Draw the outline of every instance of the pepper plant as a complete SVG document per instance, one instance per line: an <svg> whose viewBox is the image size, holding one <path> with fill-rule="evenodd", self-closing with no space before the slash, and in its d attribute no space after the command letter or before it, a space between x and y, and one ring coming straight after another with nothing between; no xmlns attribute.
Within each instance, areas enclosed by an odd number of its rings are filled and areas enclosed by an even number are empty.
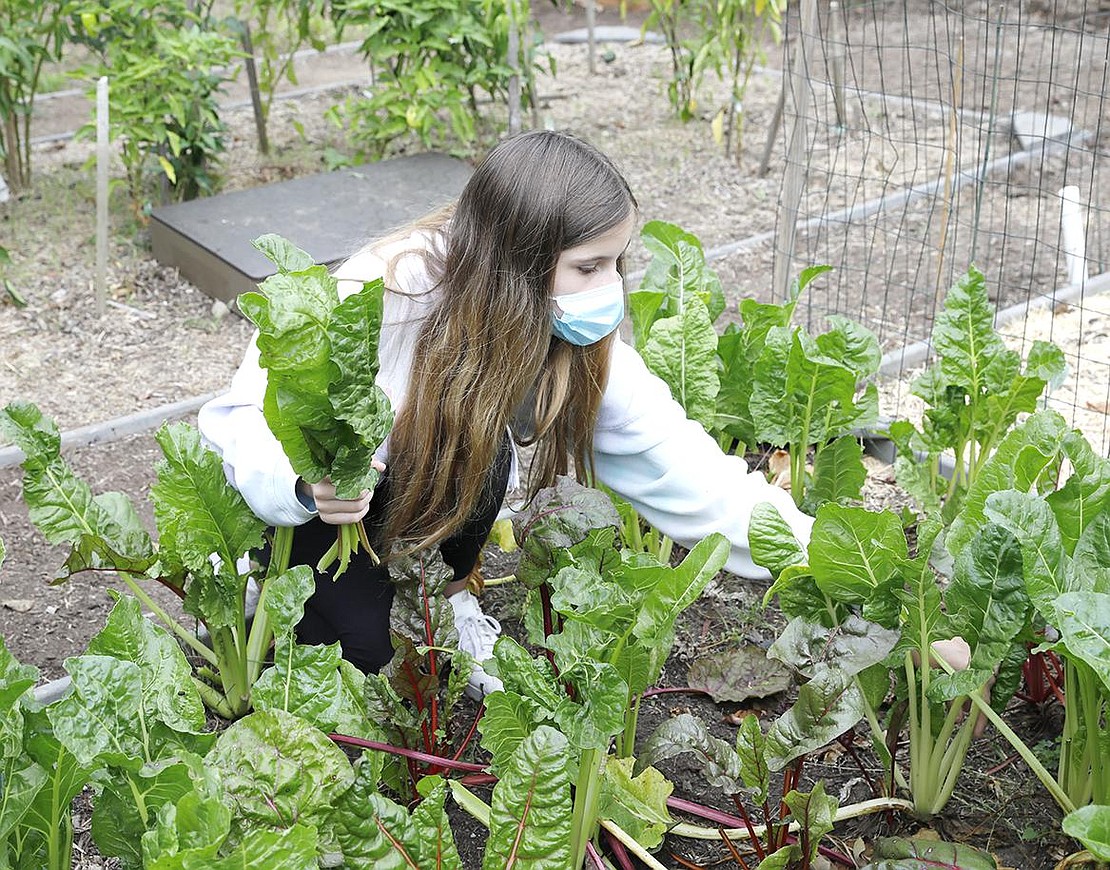
<svg viewBox="0 0 1110 870"><path fill-rule="evenodd" d="M7 0L0 10L0 74L0 156L3 160L4 174L13 193L17 194L30 187L32 170L31 127L35 100L43 67L46 62L59 59L69 34L70 22L69 14L70 0Z"/></svg>
<svg viewBox="0 0 1110 870"><path fill-rule="evenodd" d="M427 147L450 140L465 146L476 140L479 90L496 100L504 99L511 70L507 63L507 40L509 16L505 3L480 0L345 0L333 4L333 17L340 30L352 25L367 28L359 50L372 68L373 88L328 111L335 124L346 126L360 155L380 160L391 141L413 133Z"/></svg>
<svg viewBox="0 0 1110 870"><path fill-rule="evenodd" d="M95 85L95 80L107 75L110 86L110 135L120 148L133 209L141 215L152 195L148 188L152 167L158 166L155 176L164 176L177 198L188 199L215 191L217 182L213 167L226 148L225 127L219 117L217 100L220 87L231 78L230 65L239 52L231 35L210 27L184 0L140 0L107 0L103 3L79 5L81 28L74 37L89 48L92 59L79 73ZM95 118L78 130L81 137L95 135Z"/></svg>

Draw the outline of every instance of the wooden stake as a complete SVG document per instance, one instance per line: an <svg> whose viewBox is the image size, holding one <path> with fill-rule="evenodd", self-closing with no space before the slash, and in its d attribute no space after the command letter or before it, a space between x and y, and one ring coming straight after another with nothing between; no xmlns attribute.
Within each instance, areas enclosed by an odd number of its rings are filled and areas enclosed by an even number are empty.
<svg viewBox="0 0 1110 870"><path fill-rule="evenodd" d="M97 132L97 182L96 186L97 208L95 292L95 311L98 316L104 316L106 305L106 280L108 245L109 151L110 140L109 133L109 85L107 76L102 76L97 82L96 118Z"/></svg>

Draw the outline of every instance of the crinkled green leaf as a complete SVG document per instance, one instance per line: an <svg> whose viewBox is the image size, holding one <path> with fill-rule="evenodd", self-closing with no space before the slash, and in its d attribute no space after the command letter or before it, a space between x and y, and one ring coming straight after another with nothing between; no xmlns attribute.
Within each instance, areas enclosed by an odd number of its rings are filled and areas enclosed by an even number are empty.
<svg viewBox="0 0 1110 870"><path fill-rule="evenodd" d="M1056 599L1069 590L1069 579L1065 570L1066 558L1060 533L1055 517L1045 500L1031 493L1009 490L990 494L983 507L986 520L1003 528L1020 542L1025 585L1028 594L1034 605L1045 619L1052 620Z"/></svg>
<svg viewBox="0 0 1110 870"><path fill-rule="evenodd" d="M668 385L672 396L684 410L687 417L700 423L708 430L714 427L720 382L717 367L717 336L705 305L698 298L687 299L679 314L657 320L651 327L647 340L640 352L648 368Z"/></svg>
<svg viewBox="0 0 1110 870"><path fill-rule="evenodd" d="M897 838L879 838L876 842L872 861L860 870L997 870L997 865L991 856L970 846L933 840L917 840Z"/></svg>
<svg viewBox="0 0 1110 870"><path fill-rule="evenodd" d="M831 326L830 330L815 337L816 345L822 354L841 363L853 371L859 380L870 377L878 372L882 354L877 337L873 332L857 322L839 315L829 315L825 318Z"/></svg>
<svg viewBox="0 0 1110 870"><path fill-rule="evenodd" d="M531 501L527 509L514 516L514 533L522 550L517 575L526 585L536 586L548 579L554 572L556 555L561 551L585 539L590 530L611 526L617 530L620 525L620 518L609 497L599 490L584 487L568 477L560 477L554 486L541 489Z"/></svg>
<svg viewBox="0 0 1110 870"><path fill-rule="evenodd" d="M146 765L136 770L114 773L98 795L92 819L92 836L101 854L120 858L125 867L142 867L142 837L148 826L148 818L152 823L161 807L174 804L194 788L187 763L167 761Z"/></svg>
<svg viewBox="0 0 1110 870"><path fill-rule="evenodd" d="M1010 532L998 526L988 523L956 560L955 572L945 596L945 604L955 631L967 641L972 650L971 666L993 671L1025 624L1030 605L1026 592L1022 568L1022 547Z"/></svg>
<svg viewBox="0 0 1110 870"><path fill-rule="evenodd" d="M350 424L365 445L381 445L392 427L393 414L389 401L374 379L378 369L378 340L382 319L384 284L379 279L363 286L361 291L346 298L334 309L328 326L331 343L331 357L339 371L339 378L331 383L328 390L336 416Z"/></svg>
<svg viewBox="0 0 1110 870"><path fill-rule="evenodd" d="M743 775L741 757L734 748L725 741L710 734L703 721L688 713L682 713L661 723L646 742L639 747L635 770L640 772L665 760L683 754L690 754L712 788L722 790L727 794L736 794L749 787Z"/></svg>
<svg viewBox="0 0 1110 870"><path fill-rule="evenodd" d="M987 499L992 493L1011 489L1027 493L1049 468L1057 464L1068 439L1069 429L1063 417L1052 411L1039 411L1005 436L994 453L981 468L963 500L959 514L954 518L947 536L947 544L953 555L958 554L973 536L976 529L986 521L984 510Z"/></svg>
<svg viewBox="0 0 1110 870"><path fill-rule="evenodd" d="M629 698L629 688L614 667L605 663L583 659L561 674L561 679L569 683L575 690L574 698L563 696L552 713L555 723L573 746L578 749L606 749L612 737L623 729L625 709Z"/></svg>
<svg viewBox="0 0 1110 870"><path fill-rule="evenodd" d="M283 640L276 646L273 666L264 671L251 690L253 708L260 711L278 709L294 714L312 724L325 733L335 732L352 736L369 737L378 733L367 719L364 706L365 675L344 659L338 642L329 645L305 646Z"/></svg>
<svg viewBox="0 0 1110 870"><path fill-rule="evenodd" d="M779 662L769 658L765 649L749 644L744 644L716 653L700 656L690 664L687 681L691 687L705 688L716 702L740 702L753 698L762 698L785 690L791 686L793 681L788 670Z"/></svg>
<svg viewBox="0 0 1110 870"><path fill-rule="evenodd" d="M824 624L829 624L833 618L829 611L828 599L818 587L808 565L803 564L787 566L764 595L763 604L765 608L777 596L781 612L789 618L801 617Z"/></svg>
<svg viewBox="0 0 1110 870"><path fill-rule="evenodd" d="M866 606L865 615L889 627L896 619L897 604L895 594L900 587L908 554L906 539L899 518L890 511L872 512L863 508L826 504L817 513L809 548L809 564L818 587L836 601Z"/></svg>
<svg viewBox="0 0 1110 870"><path fill-rule="evenodd" d="M844 733L862 719L865 711L863 694L851 676L843 674L832 668L821 668L810 681L800 686L798 698L794 705L774 722L767 733L768 765L773 770L781 770L793 759L821 748Z"/></svg>
<svg viewBox="0 0 1110 870"><path fill-rule="evenodd" d="M775 506L769 502L759 502L754 507L750 518L748 535L751 554L756 565L766 568L776 580L786 568L793 566L805 564L807 559L805 551L794 535L792 529Z"/></svg>
<svg viewBox="0 0 1110 870"><path fill-rule="evenodd" d="M0 759L0 843L6 843L9 836L29 815L38 795L43 791L48 779L48 773L46 769L25 755Z"/></svg>
<svg viewBox="0 0 1110 870"><path fill-rule="evenodd" d="M674 823L667 807L667 799L673 791L673 784L653 767L639 768L639 773L633 777L634 759L607 756L602 767L601 788L598 806L598 816L613 821L645 848L655 850L661 845L666 832Z"/></svg>
<svg viewBox="0 0 1110 870"><path fill-rule="evenodd" d="M505 774L494 788L490 817L490 830L483 861L483 870L570 870L571 805L569 769L570 748L564 735L547 726L540 726L518 746Z"/></svg>
<svg viewBox="0 0 1110 870"><path fill-rule="evenodd" d="M1005 346L994 327L994 308L989 299L982 273L973 266L947 292L942 309L934 322L931 340L940 362L940 371L947 381L964 385L974 397L985 391L989 368L998 354L1005 350Z"/></svg>
<svg viewBox="0 0 1110 870"><path fill-rule="evenodd" d="M656 291L664 293L665 302L661 307L660 316L673 316L681 312L684 304L691 299L700 300L706 307L711 321L716 319L723 310L726 304L718 276L706 263L701 243L695 236L670 223L656 220L647 222L641 231L641 238L646 249L653 255L640 284L640 292ZM638 343L636 347L639 351L643 345Z"/></svg>
<svg viewBox="0 0 1110 870"><path fill-rule="evenodd" d="M1106 690L1110 692L1110 593L1082 592L1063 593L1055 602L1055 615L1054 623L1061 633L1062 641L1069 653L1085 662L1098 676Z"/></svg>
<svg viewBox="0 0 1110 870"><path fill-rule="evenodd" d="M730 545L723 535L712 533L697 543L679 566L673 569L663 568L660 574L660 579L647 598L638 617L635 633L648 647L656 645L655 638L673 637L673 626L679 615L700 596L705 587L724 566L730 551Z"/></svg>
<svg viewBox="0 0 1110 870"><path fill-rule="evenodd" d="M39 675L38 668L19 662L7 648L2 635L0 635L0 719L5 718L23 695L37 682Z"/></svg>
<svg viewBox="0 0 1110 870"><path fill-rule="evenodd" d="M1110 461L1099 458L1094 471L1087 474L1073 473L1063 485L1046 496L1046 500L1055 515L1066 551L1074 555L1079 540L1084 536L1089 525L1095 523L1106 514L1105 506L1110 494Z"/></svg>
<svg viewBox="0 0 1110 870"><path fill-rule="evenodd" d="M65 832L71 823L71 802L87 783L93 771L91 767L81 766L55 736L44 708L26 713L25 748L28 756L45 772L44 780L22 820L23 826L47 838L55 832Z"/></svg>
<svg viewBox="0 0 1110 870"><path fill-rule="evenodd" d="M862 488L867 476L866 468L863 463L863 449L858 439L849 435L838 438L820 449L815 459L813 481L806 493L806 507L814 511L824 503L860 499Z"/></svg>
<svg viewBox="0 0 1110 870"><path fill-rule="evenodd" d="M1062 827L1065 833L1081 842L1088 851L1101 861L1110 861L1110 806L1102 805L1088 805L1069 813L1062 822Z"/></svg>
<svg viewBox="0 0 1110 870"><path fill-rule="evenodd" d="M219 849L230 830L231 812L217 796L203 794L195 789L186 793L175 803L167 803L158 809L156 822L141 835L143 870L188 870L193 867L209 866L216 857Z"/></svg>
<svg viewBox="0 0 1110 870"><path fill-rule="evenodd" d="M245 616L245 596L247 577L239 574L234 564L220 562L218 566L206 561L191 571L183 603L185 612L197 618L212 632L222 628L236 628Z"/></svg>
<svg viewBox="0 0 1110 870"><path fill-rule="evenodd" d="M1104 510L1088 523L1076 544L1069 566L1068 588L1083 591L1110 592L1110 510Z"/></svg>
<svg viewBox="0 0 1110 870"><path fill-rule="evenodd" d="M89 641L87 654L107 656L134 663L141 671L143 713L148 725L158 719L175 730L190 733L201 733L205 727L205 713L203 704L191 680L192 669L176 640L164 630L143 616L139 602L128 596L119 596L103 628Z"/></svg>
<svg viewBox="0 0 1110 870"><path fill-rule="evenodd" d="M233 566L242 553L261 546L264 523L255 516L241 495L228 483L221 458L202 444L199 431L183 422L163 426L155 435L165 458L156 465L158 479L152 489L161 545L171 547L189 569L198 570L214 553L226 565Z"/></svg>
<svg viewBox="0 0 1110 870"><path fill-rule="evenodd" d="M481 745L492 757L491 771L496 775L501 776L517 747L550 715L529 698L509 692L496 692L485 698L486 710L478 724L481 735Z"/></svg>
<svg viewBox="0 0 1110 870"><path fill-rule="evenodd" d="M297 821L314 826L353 783L354 775L345 753L321 731L298 717L278 710L253 713L234 723L221 733L206 762L218 770L234 812L232 831L237 835L253 830L291 828Z"/></svg>
<svg viewBox="0 0 1110 870"><path fill-rule="evenodd" d="M104 567L143 572L154 560L151 539L133 512L122 511L118 493L94 497L88 485L74 474L60 454L60 435L53 421L45 417L35 405L28 403L11 403L0 412L0 432L25 453L23 491L30 519L51 544L67 543L81 549L69 571L87 567Z"/></svg>
<svg viewBox="0 0 1110 870"><path fill-rule="evenodd" d="M241 842L230 852L209 862L201 864L188 864L184 870L270 870L279 866L283 870L316 870L319 866L317 858L317 832L309 825L295 824L287 828L276 830L263 829L248 831Z"/></svg>
<svg viewBox="0 0 1110 870"><path fill-rule="evenodd" d="M1055 344L1041 340L1034 340L1026 358L1026 375L1040 379L1046 383L1051 390L1057 389L1063 382L1067 374L1067 363L1063 351Z"/></svg>
<svg viewBox="0 0 1110 870"><path fill-rule="evenodd" d="M851 368L822 353L815 340L799 328L793 330L777 327L768 332L765 345L755 370L751 404L757 437L776 446L796 445L801 447L830 440L855 428L872 424L877 416L877 393L873 384L867 386L857 398L857 377Z"/></svg>
<svg viewBox="0 0 1110 870"><path fill-rule="evenodd" d="M446 785L440 777L429 777L421 782L423 799L411 812L380 794L375 786L370 765L359 764L354 784L340 800L328 823L336 829L344 867L355 870L461 870L462 866L444 808Z"/></svg>
<svg viewBox="0 0 1110 870"><path fill-rule="evenodd" d="M139 665L109 656L87 655L67 659L64 665L72 680L72 692L46 708L57 737L82 766L89 767L104 763L134 770L140 769L144 761L145 737L142 732L142 705L143 675Z"/></svg>
<svg viewBox="0 0 1110 870"><path fill-rule="evenodd" d="M312 569L305 564L293 567L277 577L266 579L264 592L259 603L265 610L270 622L270 628L275 638L288 639L292 637L295 628L303 617L305 603L315 589L315 581Z"/></svg>
<svg viewBox="0 0 1110 870"><path fill-rule="evenodd" d="M278 268L279 272L296 272L310 268L315 264L311 256L282 237L276 234L265 234L253 240L252 245L258 250Z"/></svg>

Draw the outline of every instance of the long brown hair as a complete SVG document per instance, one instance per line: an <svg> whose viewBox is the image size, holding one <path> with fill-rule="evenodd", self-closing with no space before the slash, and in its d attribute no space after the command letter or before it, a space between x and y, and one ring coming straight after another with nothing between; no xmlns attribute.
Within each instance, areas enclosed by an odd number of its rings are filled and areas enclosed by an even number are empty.
<svg viewBox="0 0 1110 870"><path fill-rule="evenodd" d="M386 539L413 551L436 544L458 529L475 509L507 427L521 407L530 407L531 425L513 427L519 444L536 443L528 484L531 493L567 472L571 453L580 477L592 466L592 433L608 372L611 337L588 347L576 347L551 336L550 299L559 253L592 240L626 220L637 207L629 186L607 157L582 140L563 132L537 131L510 138L494 148L476 170L443 223L444 250L433 244L424 256L430 274L436 277L436 306L423 323L414 351L407 398L390 435L390 502Z"/></svg>

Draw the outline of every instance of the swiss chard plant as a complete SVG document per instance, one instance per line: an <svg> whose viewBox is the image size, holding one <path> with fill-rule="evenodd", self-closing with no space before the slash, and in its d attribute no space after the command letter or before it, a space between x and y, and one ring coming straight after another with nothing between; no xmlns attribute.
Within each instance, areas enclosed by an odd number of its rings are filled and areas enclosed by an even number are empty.
<svg viewBox="0 0 1110 870"><path fill-rule="evenodd" d="M295 472L311 485L330 478L339 498L352 499L376 485L380 474L372 466L373 456L392 428L393 414L388 398L374 380L379 369L377 349L382 316L384 285L380 279L365 284L361 291L339 300L337 279L308 255L281 237L270 234L255 240L254 245L277 266L278 273L266 279L255 292L244 293L237 299L240 310L258 327L257 343L262 367L268 371L263 410L269 428L283 448ZM322 571L338 559L335 577L343 573L360 545L377 561L362 521L338 527L336 544L322 556L317 569ZM277 534L284 539L293 529L279 529Z"/></svg>
<svg viewBox="0 0 1110 870"><path fill-rule="evenodd" d="M876 374L881 356L876 337L860 325L843 317L829 316L830 330L815 336L792 322L801 292L831 267L817 266L804 270L793 284L787 301L775 305L745 298L738 307L743 323L730 323L718 337L713 325L726 307L718 276L707 266L699 240L672 224L654 221L645 225L641 236L653 257L639 289L629 297L635 346L649 368L664 381L689 418L700 423L725 451L742 453L764 443L789 450L791 492L796 502L810 510L825 502L858 497L865 475L855 430L872 425L878 417L877 388L872 384L858 386ZM807 476L806 465L813 448L813 474Z"/></svg>
<svg viewBox="0 0 1110 870"><path fill-rule="evenodd" d="M285 572L277 541L266 576L253 567L240 571L239 557L263 545L264 526L226 479L220 457L202 445L198 431L183 423L166 425L155 435L165 457L157 464L157 481L151 491L160 544L156 547L130 501L120 493L93 494L88 484L76 476L61 455L58 428L33 405L15 402L0 412L0 430L25 452L23 489L31 520L51 544L67 544L71 549L59 576L62 581L81 574L114 575L190 649L201 662L191 681L211 709L228 719L240 716L249 709L251 687L262 671L274 634L287 628L271 620L269 598L286 601L285 612L293 612L312 591L312 573L306 565ZM149 594L147 583L159 582L180 597L185 613L199 620L209 632L209 646ZM261 597L254 620L249 622L246 609L247 583L252 576L262 584Z"/></svg>
<svg viewBox="0 0 1110 870"><path fill-rule="evenodd" d="M655 731L636 760L636 769L641 770L678 755L691 755L710 786L720 788L733 800L744 826L730 833L725 829L700 829L684 823L674 833L688 837L720 837L729 845L734 858L738 854L731 841L736 837L748 841L762 867L788 867L809 870L817 853L821 838L832 830L838 808L837 801L825 793L823 783L818 782L809 793L797 790L801 769L801 756L782 770L782 801L773 809L771 800L772 750L756 715L742 718L734 746L710 734L705 725L691 714L685 713L663 723ZM745 793L757 809L751 813L739 797ZM797 823L800 834L796 839L788 833L792 822Z"/></svg>
<svg viewBox="0 0 1110 870"><path fill-rule="evenodd" d="M1023 368L1020 354L1007 348L994 327L994 311L982 273L973 267L950 288L933 328L931 341L938 359L913 382L912 392L927 403L920 429L905 419L892 424L888 432L900 451L895 465L899 483L927 509L936 510L944 502L945 517L951 519L959 508L960 501L1009 430L1014 426L1020 415L1034 411L1046 389L1060 385L1067 368L1061 349L1045 341L1033 341ZM946 455L955 461L950 478L942 475L942 460Z"/></svg>
<svg viewBox="0 0 1110 870"><path fill-rule="evenodd" d="M384 739L394 746L423 752L424 760L411 755L390 757L383 775L397 794L413 797L423 776L442 774L446 768L436 763L436 758L457 758L466 748L471 734L453 735L451 723L468 681L471 668L470 658L458 648L458 638L450 605L443 593L454 573L435 549L395 559L391 564L391 577L396 587L389 626L395 655L380 673L366 676L364 696L370 719L379 724Z"/></svg>
<svg viewBox="0 0 1110 870"><path fill-rule="evenodd" d="M974 480L948 537L948 548L959 557L985 529L1000 528L1017 541L1022 585L1033 609L1035 628L1058 639L1043 644L1063 660L1065 717L1057 776L1048 778L1040 765L1032 765L1062 808L1069 812L1090 803L1110 805L1110 780L1101 761L1110 737L1106 722L1110 709L1110 532L1110 460L1097 455L1079 432L1070 429L1059 414L1042 410L1008 434ZM996 723L1011 742L1017 739L1009 729ZM1032 764L1027 748L1014 746Z"/></svg>
<svg viewBox="0 0 1110 870"><path fill-rule="evenodd" d="M787 449L790 457L790 487L795 502L812 510L820 503L858 496L864 477L860 447L853 432L873 425L878 418L878 393L874 383L858 386L877 373L881 357L877 339L868 329L844 317L829 315L830 330L814 336L800 326L772 325L762 337L762 348L755 359L749 408L758 441ZM791 292L792 303L811 280L828 269L818 266L804 271ZM805 472L810 447L814 449L812 483Z"/></svg>
<svg viewBox="0 0 1110 870"><path fill-rule="evenodd" d="M1029 604L1021 579L1021 552L1008 531L991 525L980 530L947 571L945 583L933 548L943 529L937 520L919 526L915 553L911 553L903 525L894 513L829 504L819 508L808 550L800 548L773 507L756 507L751 534L754 557L777 577L767 597L778 594L781 608L793 621L774 647L782 660L804 664L818 647L828 668L801 687L805 695L775 726L792 737L786 745L816 748L865 717L871 727L876 749L889 765L894 781L910 790L915 812L924 819L941 811L953 792L974 732L976 716L962 716L970 700L982 700L997 668L1012 675L1025 653L1022 641L1028 625ZM952 676L936 645L960 635L969 646L968 668ZM909 777L903 778L891 753L904 720L909 726ZM897 714L884 731L876 713L893 683ZM1016 686L1001 673L990 703L1003 704ZM891 640L885 651L874 648L886 634Z"/></svg>

